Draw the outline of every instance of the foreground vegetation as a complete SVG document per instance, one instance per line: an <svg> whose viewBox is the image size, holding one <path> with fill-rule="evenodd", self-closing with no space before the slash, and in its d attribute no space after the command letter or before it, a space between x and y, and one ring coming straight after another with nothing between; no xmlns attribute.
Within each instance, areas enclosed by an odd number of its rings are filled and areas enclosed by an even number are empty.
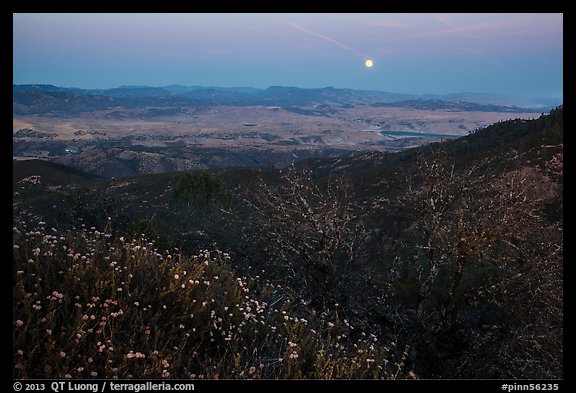
<svg viewBox="0 0 576 393"><path fill-rule="evenodd" d="M233 170L171 174L107 181L32 162L27 173L15 174L13 278L14 377L137 378L562 378L563 362L563 108L533 121L514 120L493 125L464 138L392 155L368 154L353 158L308 162L279 171Z"/></svg>
<svg viewBox="0 0 576 393"><path fill-rule="evenodd" d="M314 313L303 303L291 298L280 285L275 285L255 274L250 277L238 277L230 267L230 256L218 250L204 250L196 255L184 257L176 251L158 249L153 242L143 237L131 239L112 237L107 229L83 228L63 233L40 224L39 228L14 227L14 337L14 378L21 378L284 378L403 378L413 374L405 360L410 347L398 348L395 343L381 342L374 334L350 334L356 328L339 315L337 306L320 314Z"/></svg>

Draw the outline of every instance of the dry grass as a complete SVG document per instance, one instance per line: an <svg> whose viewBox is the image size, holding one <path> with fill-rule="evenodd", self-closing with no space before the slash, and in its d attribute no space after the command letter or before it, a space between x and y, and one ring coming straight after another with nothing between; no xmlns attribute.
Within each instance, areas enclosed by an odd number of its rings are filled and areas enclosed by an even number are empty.
<svg viewBox="0 0 576 393"><path fill-rule="evenodd" d="M317 136L322 138L325 144L333 146L348 146L367 141L377 142L383 140L379 132L367 132L368 128L377 130L381 127L375 125L381 123L385 130L460 135L465 135L471 130L506 119L515 118L529 119L535 117L535 113L460 112L450 111L376 107L358 105L352 108L338 108L338 113L330 116L312 116L281 110L271 110L264 106L244 107L225 106L219 107L212 107L190 115L181 114L151 118L141 117L141 110L121 109L115 110L127 114L125 119L112 119L105 117L110 111L88 113L76 118L32 117L21 116L13 118L13 131L23 128L29 128L58 133L57 140L86 139L90 136L79 137L72 134L78 129L105 131L108 137L119 138L133 134L154 136L159 134L171 136L187 135L210 147L226 146L226 139L218 139L224 134L237 133L243 135L234 144L248 145L263 144L269 147L276 146L278 141L286 141L303 136ZM267 142L258 137L253 137L254 133L275 135L279 137L277 141ZM256 125L249 127L242 126L247 123ZM194 113L194 107L189 110Z"/></svg>

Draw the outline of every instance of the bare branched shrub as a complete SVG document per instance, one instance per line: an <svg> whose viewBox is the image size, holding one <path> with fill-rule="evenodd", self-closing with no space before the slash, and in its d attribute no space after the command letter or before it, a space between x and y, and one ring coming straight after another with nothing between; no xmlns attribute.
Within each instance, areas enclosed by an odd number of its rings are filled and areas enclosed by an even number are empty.
<svg viewBox="0 0 576 393"><path fill-rule="evenodd" d="M503 160L488 158L479 163L458 169L450 162L445 151L439 148L426 159L420 157L417 166L417 173L410 183L404 202L412 211L415 223L411 230L418 252L415 261L420 272L417 306L420 317L440 315L439 328L453 327L460 310L467 310L469 318L477 318L481 327L501 331L506 326L508 339L495 345L493 358L484 366L498 369L495 375L510 377L529 376L549 377L561 375L562 333L562 261L563 245L561 220L551 221L544 215L547 204L557 200L562 188L558 180L562 178L561 157L557 155L543 168L535 165L512 167L513 159ZM500 316L481 317L478 309L492 304L492 310L500 310ZM468 337L476 337L479 341L471 345L477 347L482 340L471 333ZM506 161L507 167L497 166Z"/></svg>
<svg viewBox="0 0 576 393"><path fill-rule="evenodd" d="M350 193L348 183L342 178L330 178L322 189L312 178L309 170L298 171L294 166L289 166L282 175L282 185L270 186L261 179L253 206L256 213L252 220L260 229L259 233L267 240L267 246L264 251L268 258L268 264L282 270L296 286L302 287L320 307L331 288L337 285L336 272L352 265L354 261L355 244L357 240L350 205Z"/></svg>
<svg viewBox="0 0 576 393"><path fill-rule="evenodd" d="M555 205L560 211L560 216L551 221L543 214L542 209L532 216L532 220L524 222L515 245L516 260L508 259L505 267L507 273L492 289L497 301L514 317L510 326L511 339L501 345L498 352L510 370L506 376L548 378L562 378L563 334L563 229L561 211L563 166L562 168L563 155L561 151L545 163L544 167L528 173L525 168L517 171L509 176L519 177L531 186L530 198L543 202L540 207L550 204Z"/></svg>

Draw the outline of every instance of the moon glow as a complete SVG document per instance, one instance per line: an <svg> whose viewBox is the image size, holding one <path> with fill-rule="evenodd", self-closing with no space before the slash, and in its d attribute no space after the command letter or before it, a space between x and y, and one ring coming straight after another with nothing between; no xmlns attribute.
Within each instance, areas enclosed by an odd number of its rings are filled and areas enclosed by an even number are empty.
<svg viewBox="0 0 576 393"><path fill-rule="evenodd" d="M368 60L365 60L364 64L366 68L372 68L374 64L374 62L370 59L366 59Z"/></svg>

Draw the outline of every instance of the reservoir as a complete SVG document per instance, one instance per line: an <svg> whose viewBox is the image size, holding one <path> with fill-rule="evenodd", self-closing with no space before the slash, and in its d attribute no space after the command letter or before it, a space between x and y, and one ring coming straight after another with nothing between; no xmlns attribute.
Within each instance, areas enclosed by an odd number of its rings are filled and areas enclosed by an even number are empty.
<svg viewBox="0 0 576 393"><path fill-rule="evenodd" d="M380 131L383 136L387 136L396 139L396 138L411 137L429 137L438 138L455 139L464 135L450 135L444 134L422 133L418 132L400 131Z"/></svg>

